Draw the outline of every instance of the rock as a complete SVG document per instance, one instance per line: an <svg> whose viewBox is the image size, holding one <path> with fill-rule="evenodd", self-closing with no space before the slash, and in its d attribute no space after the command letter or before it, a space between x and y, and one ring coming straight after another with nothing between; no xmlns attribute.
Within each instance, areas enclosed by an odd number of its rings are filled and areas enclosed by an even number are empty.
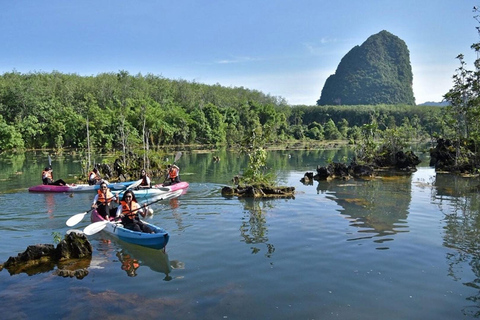
<svg viewBox="0 0 480 320"><path fill-rule="evenodd" d="M84 277L88 274L87 268L90 263L92 255L92 247L85 235L83 233L71 232L62 240L56 248L51 244L40 244L28 246L26 250L15 257L10 257L1 267L7 269L10 274L26 273L30 275L47 272L59 266L55 273L61 276L74 276L80 279Z"/></svg>
<svg viewBox="0 0 480 320"><path fill-rule="evenodd" d="M274 197L281 198L294 198L295 188L293 187L271 187L260 185L250 185L248 186L237 186L237 188L226 187L228 186L223 187L221 192L223 196L228 197L236 196L239 197L266 198L270 198Z"/></svg>
<svg viewBox="0 0 480 320"><path fill-rule="evenodd" d="M82 258L91 257L93 250L91 245L86 236L82 233L73 232L66 235L64 239L59 243L56 249L56 256L58 260L65 259L77 259Z"/></svg>

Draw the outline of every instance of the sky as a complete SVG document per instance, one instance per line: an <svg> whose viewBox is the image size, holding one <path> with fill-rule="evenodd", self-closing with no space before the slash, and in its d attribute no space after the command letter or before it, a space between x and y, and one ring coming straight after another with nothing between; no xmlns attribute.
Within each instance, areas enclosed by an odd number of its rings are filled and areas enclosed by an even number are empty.
<svg viewBox="0 0 480 320"><path fill-rule="evenodd" d="M243 87L283 98L291 105L316 105L327 77L334 73L343 56L370 36L385 30L402 39L409 49L413 75L413 89L417 105L429 101L439 102L452 86L452 77L459 66L457 55L464 54L468 69L472 69L476 56L470 46L480 40L476 27L480 25L474 18L473 6L480 6L480 0L215 0L70 0L0 0L0 74L14 71L22 73L55 71L88 76L106 72L128 71L132 75L151 74L171 79L208 84L219 84L226 87Z"/></svg>

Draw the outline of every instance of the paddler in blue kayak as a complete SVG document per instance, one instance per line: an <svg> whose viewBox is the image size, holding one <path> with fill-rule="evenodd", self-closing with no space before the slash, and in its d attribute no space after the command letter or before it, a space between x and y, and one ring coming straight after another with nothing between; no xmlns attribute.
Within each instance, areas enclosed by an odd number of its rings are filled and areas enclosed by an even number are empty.
<svg viewBox="0 0 480 320"><path fill-rule="evenodd" d="M117 209L117 214L121 219L123 226L127 229L139 232L148 233L155 233L149 226L145 224L140 220L140 215L145 218L149 211L145 204L142 208L137 201L135 196L132 190L128 190L124 192L121 202Z"/></svg>

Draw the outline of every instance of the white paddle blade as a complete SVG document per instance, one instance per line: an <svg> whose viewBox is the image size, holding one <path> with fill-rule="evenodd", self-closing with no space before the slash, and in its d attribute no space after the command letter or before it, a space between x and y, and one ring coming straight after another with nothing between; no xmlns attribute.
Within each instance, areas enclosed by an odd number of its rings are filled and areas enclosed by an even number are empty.
<svg viewBox="0 0 480 320"><path fill-rule="evenodd" d="M83 220L83 219L87 213L88 212L84 212L84 213L75 214L75 215L71 217L66 221L66 225L70 227L74 226Z"/></svg>
<svg viewBox="0 0 480 320"><path fill-rule="evenodd" d="M174 162L177 162L180 158L182 156L182 152L177 152L175 157Z"/></svg>
<svg viewBox="0 0 480 320"><path fill-rule="evenodd" d="M142 182L142 179L139 180L132 184L128 186L125 190L127 190L138 187Z"/></svg>
<svg viewBox="0 0 480 320"><path fill-rule="evenodd" d="M163 196L164 199L169 199L178 197L182 194L183 190L184 189L180 189L172 192L170 192L164 195Z"/></svg>
<svg viewBox="0 0 480 320"><path fill-rule="evenodd" d="M83 233L87 235L92 235L99 232L105 228L108 223L107 219L103 221L101 221L95 222L91 224L84 228Z"/></svg>

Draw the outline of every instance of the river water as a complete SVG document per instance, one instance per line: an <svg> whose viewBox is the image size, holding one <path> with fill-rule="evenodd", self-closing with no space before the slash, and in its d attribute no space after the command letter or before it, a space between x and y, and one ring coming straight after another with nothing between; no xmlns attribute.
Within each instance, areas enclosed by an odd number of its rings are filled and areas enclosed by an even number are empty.
<svg viewBox="0 0 480 320"><path fill-rule="evenodd" d="M1 319L305 319L444 319L475 318L480 316L480 267L478 241L480 229L478 179L435 173L426 158L414 174L394 177L384 174L370 180L319 182L304 186L300 181L304 174L331 160L341 161L349 156L349 149L332 150L270 151L268 157L269 170L276 173L281 184L296 187L296 198L257 201L222 197L219 190L246 166L245 156L223 151L196 153L185 152L179 161L182 180L190 182L188 192L179 198L153 205L154 215L148 221L167 229L171 237L165 253L121 242L102 232L89 237L94 251L88 275L82 279L59 277L50 269L32 274L23 273L12 275L6 270L0 272ZM0 220L0 263L25 250L28 245L39 243L53 243L55 233L62 234L71 229L64 224L71 215L88 210L94 193L58 194L28 193L27 188L40 182L40 173L48 161L48 153L30 152L20 155L0 155L0 200L3 210ZM80 156L72 153L51 156L55 177L74 182L80 174ZM87 218L76 227L81 229L88 225ZM221 161L213 162L213 155L219 156Z"/></svg>

